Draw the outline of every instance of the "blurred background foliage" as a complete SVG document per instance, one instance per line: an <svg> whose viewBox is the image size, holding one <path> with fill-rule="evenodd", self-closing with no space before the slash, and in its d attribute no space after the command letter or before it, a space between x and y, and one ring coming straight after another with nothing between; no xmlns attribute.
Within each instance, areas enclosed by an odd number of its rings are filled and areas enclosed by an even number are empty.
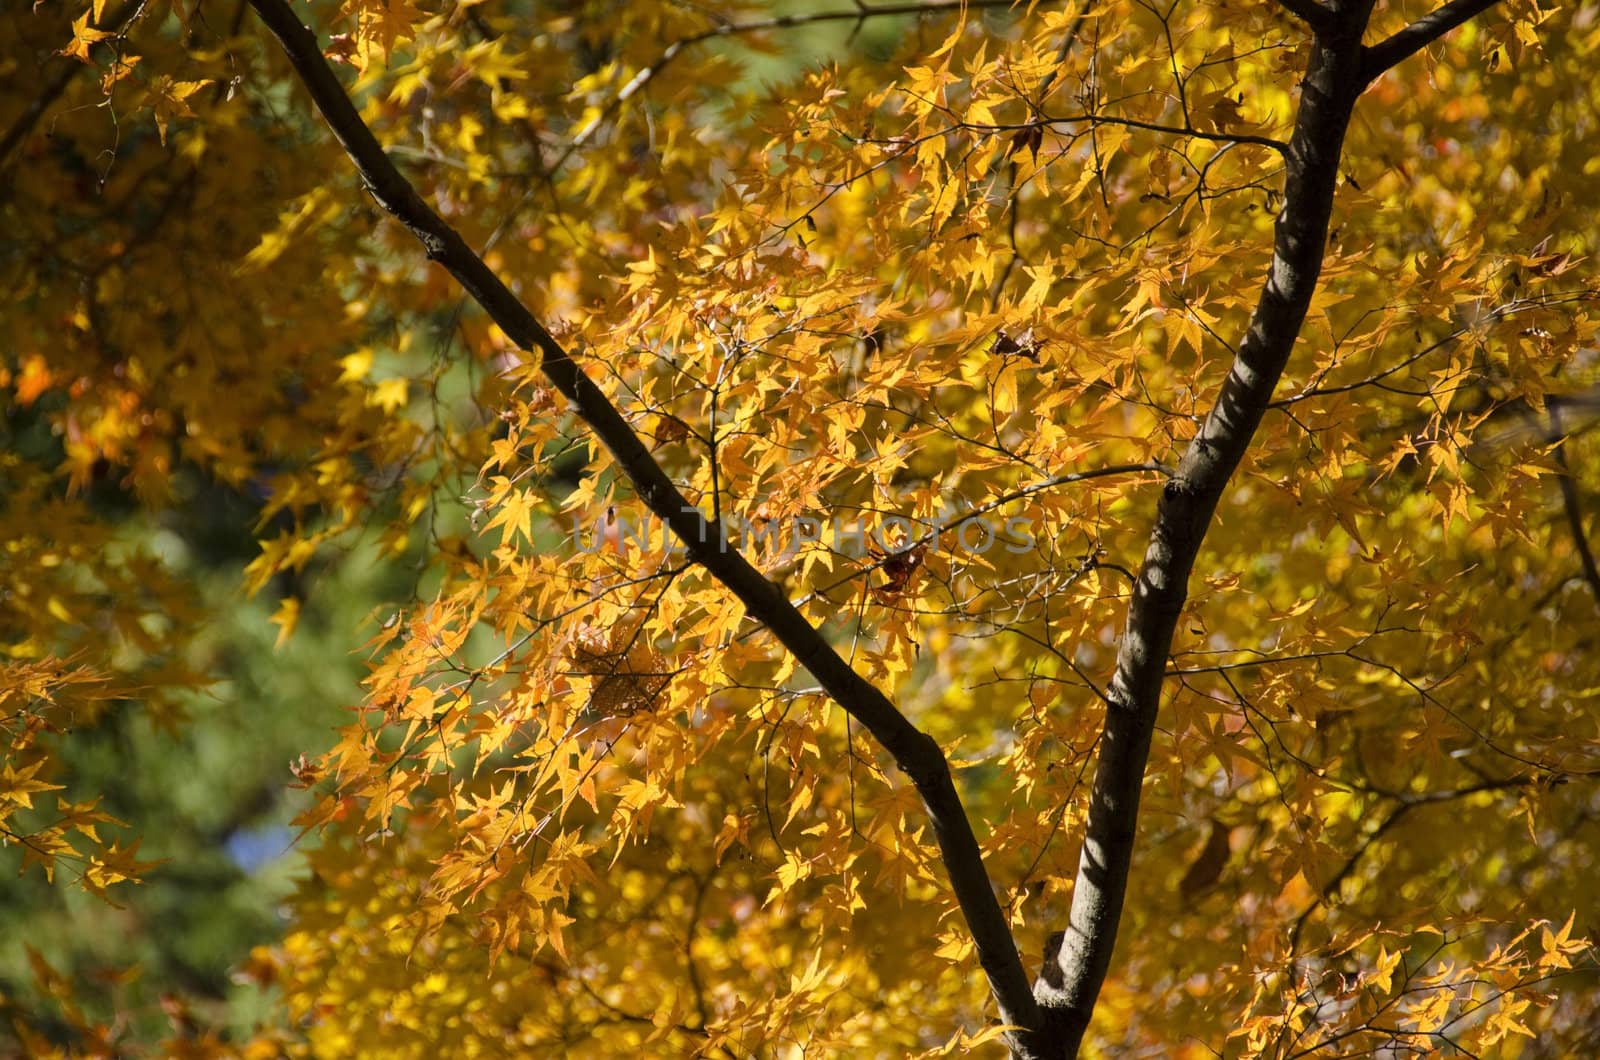
<svg viewBox="0 0 1600 1060"><path fill-rule="evenodd" d="M96 503L117 522L120 536L158 555L172 574L192 588L206 621L187 646L190 666L216 683L180 698L181 720L147 712L135 701L115 702L92 728L79 728L60 748L70 798L102 797L101 807L143 840L140 857L161 860L136 886L118 888L113 906L73 886L70 866L50 883L38 872L22 873L19 847L0 848L0 960L0 992L37 1014L38 1000L24 939L53 967L78 983L77 999L91 1014L146 1013L152 1023L138 1038L166 1032L159 999L173 993L221 1007L206 1022L241 1027L264 1014L260 987L233 974L254 946L272 942L283 928L280 904L291 891L304 838L289 823L309 797L291 789L291 762L325 749L346 705L355 702L364 668L353 633L366 627L381 604L408 596L415 582L416 557L387 557L368 540L317 556L299 579L248 598L242 590L240 570L255 554L256 501L190 473L177 503L163 512L140 511L108 484L97 489ZM284 596L303 596L298 632L281 643L271 617ZM16 409L7 409L6 430L18 434Z"/></svg>

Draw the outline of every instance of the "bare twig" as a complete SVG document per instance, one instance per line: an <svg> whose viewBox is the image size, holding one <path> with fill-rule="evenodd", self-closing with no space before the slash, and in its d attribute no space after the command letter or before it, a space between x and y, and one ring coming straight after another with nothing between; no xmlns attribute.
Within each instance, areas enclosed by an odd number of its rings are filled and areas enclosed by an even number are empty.
<svg viewBox="0 0 1600 1060"><path fill-rule="evenodd" d="M741 22L724 22L703 31L670 42L652 63L640 69L570 141L547 172L552 176L632 97L642 90L683 52L708 41L806 25L840 21L862 21L870 17L941 14L977 8L1014 6L1014 0L932 0L926 3L906 3L869 5L858 1L856 6L847 9L802 13L793 13Z"/></svg>
<svg viewBox="0 0 1600 1060"><path fill-rule="evenodd" d="M95 68L91 65L68 57L56 57L52 61L55 68L32 99L0 137L0 167L4 166L11 154L31 132L43 115L65 90L72 80L82 70ZM142 7L145 0L128 0L106 18L96 24L94 28L105 32L119 33Z"/></svg>

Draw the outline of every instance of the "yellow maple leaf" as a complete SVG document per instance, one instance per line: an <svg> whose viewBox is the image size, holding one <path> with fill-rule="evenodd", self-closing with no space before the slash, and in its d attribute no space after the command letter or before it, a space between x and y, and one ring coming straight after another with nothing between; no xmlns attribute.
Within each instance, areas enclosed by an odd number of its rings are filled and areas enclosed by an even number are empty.
<svg viewBox="0 0 1600 1060"><path fill-rule="evenodd" d="M115 33L94 29L89 25L92 15L87 11L73 23L73 37L71 43L58 54L76 58L85 63L92 62L89 52L93 44L112 38Z"/></svg>
<svg viewBox="0 0 1600 1060"><path fill-rule="evenodd" d="M297 625L301 609L301 602L296 596L285 596L269 621L280 628L274 647L279 649L290 639Z"/></svg>
<svg viewBox="0 0 1600 1060"><path fill-rule="evenodd" d="M195 81L174 81L170 76L162 75L152 80L147 87L146 104L151 108L162 144L166 143L166 134L170 120L175 117L193 117L193 112L186 102L194 93L212 82L208 79Z"/></svg>
<svg viewBox="0 0 1600 1060"><path fill-rule="evenodd" d="M354 13L357 27L355 35L361 61L357 65L364 69L370 61L374 51L381 50L386 61L397 42L415 39L414 25L425 16L408 0L358 0L346 6L346 11Z"/></svg>
<svg viewBox="0 0 1600 1060"><path fill-rule="evenodd" d="M409 380L403 377L397 377L378 382L368 399L368 404L382 408L385 412L392 413L405 406L408 400Z"/></svg>

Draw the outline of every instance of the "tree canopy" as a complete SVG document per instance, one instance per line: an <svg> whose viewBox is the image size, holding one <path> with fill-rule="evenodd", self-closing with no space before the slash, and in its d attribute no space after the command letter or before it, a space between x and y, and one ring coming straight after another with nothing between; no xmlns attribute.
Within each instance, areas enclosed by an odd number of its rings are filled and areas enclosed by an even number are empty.
<svg viewBox="0 0 1600 1060"><path fill-rule="evenodd" d="M173 988L161 1032L33 948L33 983L5 982L7 1034L32 1055L1004 1055L1026 1057L1573 1056L1596 1050L1600 576L1591 546L1600 386L1595 323L1599 5L1528 0L789 4L493 0L94 0L0 13L0 276L14 293L1 319L0 830L15 867L114 903L158 869L139 841L158 822L116 817L81 749L130 714L177 734L210 702L239 753L280 747L279 710L323 719L274 783L301 791L297 881L282 936L238 956L238 976L273 990L277 1006L248 1028L220 1026ZM246 709L208 633L248 599L267 601L297 702ZM366 664L357 694L295 647L308 639Z"/></svg>

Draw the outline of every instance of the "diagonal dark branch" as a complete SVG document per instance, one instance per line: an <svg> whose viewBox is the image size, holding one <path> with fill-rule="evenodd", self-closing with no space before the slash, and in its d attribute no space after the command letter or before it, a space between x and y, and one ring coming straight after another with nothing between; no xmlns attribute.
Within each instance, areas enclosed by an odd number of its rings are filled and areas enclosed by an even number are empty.
<svg viewBox="0 0 1600 1060"><path fill-rule="evenodd" d="M1005 1023L1023 1028L1036 1028L1040 1016L1004 913L1000 907L943 751L935 740L912 724L878 689L855 672L787 600L782 591L728 544L725 528L690 505L610 401L530 311L399 173L351 102L320 49L316 37L283 0L249 0L252 7L275 36L324 119L351 158L373 197L421 242L429 258L446 268L518 347L542 354L542 371L607 447L646 505L672 529L693 561L703 566L739 599L751 617L762 622L841 707L864 725L916 787L928 811L943 862ZM1023 1056L1042 1055L1028 1036L1015 1042Z"/></svg>
<svg viewBox="0 0 1600 1060"><path fill-rule="evenodd" d="M1557 468L1557 478L1566 516L1580 560L1583 573L1597 604L1600 605L1600 571L1589 543L1576 482L1566 454L1566 437L1562 428L1559 405L1551 403L1548 410L1550 428L1549 436L1554 445L1554 455Z"/></svg>
<svg viewBox="0 0 1600 1060"><path fill-rule="evenodd" d="M1094 5L1095 0L1083 0L1071 26L1065 32L1058 51L1055 63L1042 79L1029 102L1030 109L1036 112L1042 107L1049 96L1052 88L1062 72Z"/></svg>
<svg viewBox="0 0 1600 1060"><path fill-rule="evenodd" d="M1450 2L1422 17L1378 44L1364 49L1361 71L1364 81L1368 83L1455 28L1494 5L1499 0L1450 0Z"/></svg>
<svg viewBox="0 0 1600 1060"><path fill-rule="evenodd" d="M1075 1056L1110 964L1130 873L1142 783L1175 629L1186 600L1188 580L1214 512L1268 405L1294 345L1320 275L1344 137L1356 101L1364 88L1361 39L1373 0L1354 0L1316 35L1285 160L1284 206L1277 220L1271 266L1245 336L1215 404L1164 489L1120 644L1067 929L1052 938L1035 993L1052 1023L1061 1027Z"/></svg>

